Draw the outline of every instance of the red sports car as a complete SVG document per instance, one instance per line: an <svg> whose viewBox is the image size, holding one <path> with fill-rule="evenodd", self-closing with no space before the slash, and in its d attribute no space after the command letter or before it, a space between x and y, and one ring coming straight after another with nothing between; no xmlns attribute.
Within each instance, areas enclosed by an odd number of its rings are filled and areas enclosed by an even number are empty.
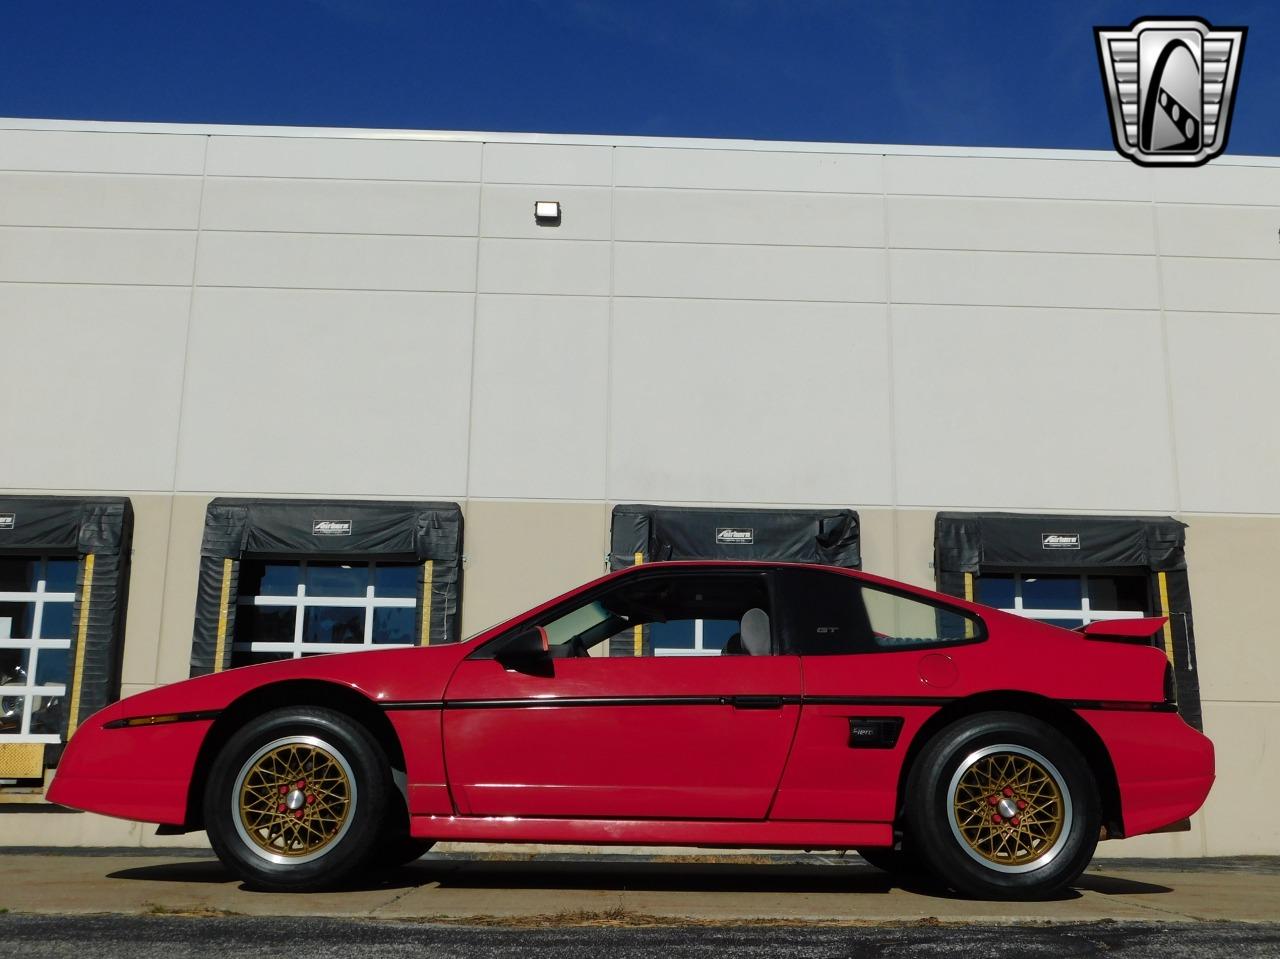
<svg viewBox="0 0 1280 959"><path fill-rule="evenodd" d="M79 809L161 824L166 833L205 829L222 862L254 886L295 891L333 884L367 867L412 859L438 840L855 849L884 869L921 871L968 896L1027 898L1051 893L1080 876L1101 837L1132 837L1180 821L1200 808L1214 779L1213 746L1178 716L1166 656L1145 643L1162 619L1102 623L1073 632L867 574L806 564L653 563L606 576L458 644L301 659L228 670L136 695L98 712L71 739L49 792L52 801Z"/></svg>

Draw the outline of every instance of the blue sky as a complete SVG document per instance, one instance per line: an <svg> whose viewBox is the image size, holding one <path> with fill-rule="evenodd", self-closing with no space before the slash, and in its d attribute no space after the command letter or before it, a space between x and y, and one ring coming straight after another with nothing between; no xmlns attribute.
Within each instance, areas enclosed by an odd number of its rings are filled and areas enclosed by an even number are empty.
<svg viewBox="0 0 1280 959"><path fill-rule="evenodd" d="M1091 29L1148 15L1197 14L1217 24L1250 27L1228 153L1280 155L1280 10L1277 2L1154 5L1106 2L855 2L851 0L471 0L467 2L394 2L390 0L167 0L163 1L5 0L0 6L0 115L51 118L614 134L1065 148L1111 148Z"/></svg>

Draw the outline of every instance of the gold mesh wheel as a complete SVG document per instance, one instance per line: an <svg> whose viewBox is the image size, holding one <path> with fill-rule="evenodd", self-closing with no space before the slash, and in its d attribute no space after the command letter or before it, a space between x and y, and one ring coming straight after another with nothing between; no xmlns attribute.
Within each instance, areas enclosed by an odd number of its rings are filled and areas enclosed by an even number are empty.
<svg viewBox="0 0 1280 959"><path fill-rule="evenodd" d="M351 766L336 748L313 736L293 736L266 744L249 757L237 777L233 799L236 830L252 851L274 863L297 864L314 860L331 848L346 832L351 822L357 797Z"/></svg>
<svg viewBox="0 0 1280 959"><path fill-rule="evenodd" d="M1004 744L981 749L966 757L953 777L949 793L952 831L971 858L1001 872L1024 872L1044 866L1057 855L1070 828L1072 813L1070 798L1060 773L1047 758L1032 750L1018 745Z"/></svg>

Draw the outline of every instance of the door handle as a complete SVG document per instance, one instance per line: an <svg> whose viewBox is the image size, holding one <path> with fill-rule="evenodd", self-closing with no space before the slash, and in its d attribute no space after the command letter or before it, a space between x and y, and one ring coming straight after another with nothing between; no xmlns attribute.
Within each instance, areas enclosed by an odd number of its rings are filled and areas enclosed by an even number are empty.
<svg viewBox="0 0 1280 959"><path fill-rule="evenodd" d="M784 699L780 696L737 696L732 699L734 709L753 709L757 710L768 709L781 709Z"/></svg>

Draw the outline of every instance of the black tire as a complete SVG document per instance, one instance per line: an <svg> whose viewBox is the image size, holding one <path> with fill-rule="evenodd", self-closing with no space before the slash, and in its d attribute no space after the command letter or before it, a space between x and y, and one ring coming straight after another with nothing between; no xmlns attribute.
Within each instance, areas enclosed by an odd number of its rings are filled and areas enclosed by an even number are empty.
<svg viewBox="0 0 1280 959"><path fill-rule="evenodd" d="M367 729L344 714L323 707L296 707L273 710L256 718L234 733L215 758L204 796L205 824L213 849L223 863L252 887L275 891L309 891L338 885L363 870L376 852L393 783L384 751ZM308 767L317 778L308 788Z"/></svg>
<svg viewBox="0 0 1280 959"><path fill-rule="evenodd" d="M860 848L856 850L859 856L876 869L895 875L899 875L904 865L902 851L886 847L877 847L873 848Z"/></svg>
<svg viewBox="0 0 1280 959"><path fill-rule="evenodd" d="M1101 812L1096 782L1084 757L1059 730L1033 717L1013 712L988 712L961 719L940 731L926 744L910 770L906 794L906 832L923 863L943 884L968 897L1000 899L1034 899L1048 897L1076 880L1091 860L1099 837Z"/></svg>
<svg viewBox="0 0 1280 959"><path fill-rule="evenodd" d="M374 857L374 865L384 869L393 869L411 864L419 859L436 844L433 840L401 835L384 837Z"/></svg>

